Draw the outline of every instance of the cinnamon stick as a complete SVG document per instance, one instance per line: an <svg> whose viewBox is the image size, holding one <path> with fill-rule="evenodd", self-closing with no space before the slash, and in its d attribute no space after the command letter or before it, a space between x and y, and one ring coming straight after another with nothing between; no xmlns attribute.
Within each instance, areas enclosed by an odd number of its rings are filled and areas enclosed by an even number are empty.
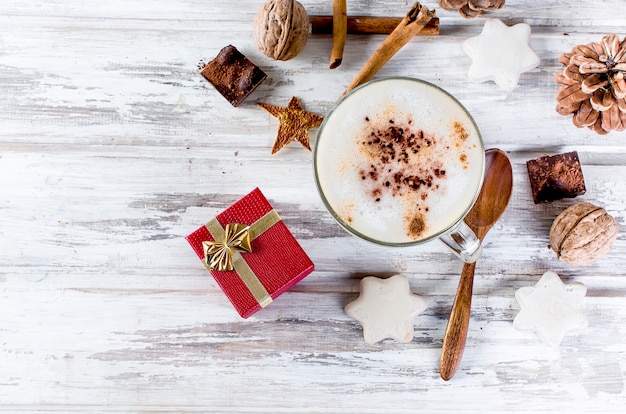
<svg viewBox="0 0 626 414"><path fill-rule="evenodd" d="M394 30L383 42L367 61L344 92L345 94L356 87L368 81L407 43L420 31L424 28L427 24L435 15L435 10L431 10L417 2L412 7L407 14Z"/></svg>
<svg viewBox="0 0 626 414"><path fill-rule="evenodd" d="M347 16L347 34L390 34L398 25L402 21L403 17L387 17L365 16ZM309 17L311 25L311 34L333 34L333 16L317 15L313 15ZM440 34L439 27L439 17L433 17L421 31L415 34L421 36L432 36Z"/></svg>
<svg viewBox="0 0 626 414"><path fill-rule="evenodd" d="M347 9L346 0L333 0L332 36L332 40L331 55L329 67L331 69L335 69L341 64L343 57L343 53L346 41L347 31Z"/></svg>

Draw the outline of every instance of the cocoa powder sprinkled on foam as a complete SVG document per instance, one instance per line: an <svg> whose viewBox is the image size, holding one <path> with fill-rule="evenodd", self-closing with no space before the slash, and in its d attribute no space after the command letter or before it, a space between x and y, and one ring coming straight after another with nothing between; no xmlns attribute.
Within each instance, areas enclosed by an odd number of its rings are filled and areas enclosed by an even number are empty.
<svg viewBox="0 0 626 414"><path fill-rule="evenodd" d="M426 229L426 225L425 220L423 214L418 213L410 220L408 228L408 235L416 238L420 236Z"/></svg>
<svg viewBox="0 0 626 414"><path fill-rule="evenodd" d="M393 196L401 196L409 192L428 194L424 190L437 186L436 181L445 177L445 170L440 160L436 159L428 159L429 165L425 163L420 168L411 164L418 155L422 159L428 156L429 148L436 145L437 141L435 137L427 135L424 131L410 127L408 122L404 125L396 123L395 119L389 119L386 124L373 126L369 131L369 135L363 138L359 143L372 161L370 166L359 171L362 180L372 181L375 185L371 191L372 195L377 197L387 193Z"/></svg>
<svg viewBox="0 0 626 414"><path fill-rule="evenodd" d="M468 137L469 137L469 133L465 129L464 125L457 121L453 124L456 141L457 148L460 148ZM467 154L463 153L459 156L459 161L461 161L463 169L467 169L469 166L467 160Z"/></svg>
<svg viewBox="0 0 626 414"><path fill-rule="evenodd" d="M368 127L357 142L371 161L369 166L358 171L361 179L367 186L368 191L376 203L384 197L409 197L414 206L405 218L407 235L416 240L427 230L427 222L422 212L429 211L426 203L429 193L438 190L442 181L446 179L446 171L439 152L434 150L442 139L413 126L413 119L402 120L394 118L373 121L371 117L365 116ZM459 136L459 130L455 125L455 133ZM463 129L466 138L470 135Z"/></svg>
<svg viewBox="0 0 626 414"><path fill-rule="evenodd" d="M465 128L460 122L456 121L454 124L454 130L457 137L464 141L465 140L469 137L469 135Z"/></svg>

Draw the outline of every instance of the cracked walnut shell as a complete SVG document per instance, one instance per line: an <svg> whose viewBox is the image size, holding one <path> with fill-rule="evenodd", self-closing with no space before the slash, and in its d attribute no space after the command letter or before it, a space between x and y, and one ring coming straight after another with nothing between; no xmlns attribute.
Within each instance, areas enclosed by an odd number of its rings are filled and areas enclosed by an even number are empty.
<svg viewBox="0 0 626 414"><path fill-rule="evenodd" d="M614 218L602 208L589 203L579 203L568 208L555 219L550 230L550 247L556 252L559 259L571 264L585 264L603 257L609 250L617 238L618 226Z"/></svg>
<svg viewBox="0 0 626 414"><path fill-rule="evenodd" d="M303 5L296 0L268 0L257 13L254 22L254 39L259 50L267 56L276 60L287 61L299 54L308 40L309 22L308 16Z"/></svg>

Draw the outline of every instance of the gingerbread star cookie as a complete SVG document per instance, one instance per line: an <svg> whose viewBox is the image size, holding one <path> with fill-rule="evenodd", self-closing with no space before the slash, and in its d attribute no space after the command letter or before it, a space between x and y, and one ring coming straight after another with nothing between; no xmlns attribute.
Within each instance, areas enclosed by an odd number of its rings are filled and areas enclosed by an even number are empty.
<svg viewBox="0 0 626 414"><path fill-rule="evenodd" d="M258 103L257 105L264 109L279 120L279 126L276 139L272 149L272 154L274 154L293 141L297 141L308 150L311 151L309 140L309 129L314 128L320 125L324 118L319 115L306 111L302 108L301 104L297 97L292 97L286 108L264 103Z"/></svg>
<svg viewBox="0 0 626 414"><path fill-rule="evenodd" d="M298 141L305 148L311 151L311 146L309 143L309 129L320 126L325 117L304 110L297 97L293 96L285 108L264 103L258 103L257 105L262 108L278 119L279 124L278 129L278 133L272 149L272 154L275 154L292 141Z"/></svg>
<svg viewBox="0 0 626 414"><path fill-rule="evenodd" d="M524 287L517 290L515 294L516 299L522 309L514 320L513 324L515 328L522 330L534 330L546 345L553 346L559 345L566 333L586 327L588 323L582 309L582 302L586 292L586 287L580 283L564 284L558 275L553 271L546 271L534 287Z"/></svg>
<svg viewBox="0 0 626 414"><path fill-rule="evenodd" d="M468 78L473 81L480 82L492 80L503 90L510 92L517 86L521 74L538 66L541 58L529 47L529 42L531 30L529 24L519 23L510 27L497 19L487 19L480 35L466 40L463 44L463 50L472 60L472 64L469 69Z"/></svg>
<svg viewBox="0 0 626 414"><path fill-rule="evenodd" d="M345 306L345 312L360 323L363 327L364 340L369 344L374 344L386 338L391 338L401 342L410 342L414 335L414 318L427 308L425 300L419 296L411 293L408 279L402 275L396 275L386 279L382 279L370 276L363 278L360 283L360 294L358 298Z"/></svg>

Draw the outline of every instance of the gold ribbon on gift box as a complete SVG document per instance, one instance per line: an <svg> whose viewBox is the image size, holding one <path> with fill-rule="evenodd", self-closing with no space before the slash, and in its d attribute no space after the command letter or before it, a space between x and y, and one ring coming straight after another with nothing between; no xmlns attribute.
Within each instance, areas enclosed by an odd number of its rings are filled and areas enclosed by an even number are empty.
<svg viewBox="0 0 626 414"><path fill-rule="evenodd" d="M215 217L205 225L215 241L202 241L204 256L203 262L208 270L225 271L235 270L261 307L265 307L272 302L272 298L253 271L244 259L241 252L252 252L251 242L281 220L277 212L273 209L250 225L238 223L228 223L224 229Z"/></svg>

